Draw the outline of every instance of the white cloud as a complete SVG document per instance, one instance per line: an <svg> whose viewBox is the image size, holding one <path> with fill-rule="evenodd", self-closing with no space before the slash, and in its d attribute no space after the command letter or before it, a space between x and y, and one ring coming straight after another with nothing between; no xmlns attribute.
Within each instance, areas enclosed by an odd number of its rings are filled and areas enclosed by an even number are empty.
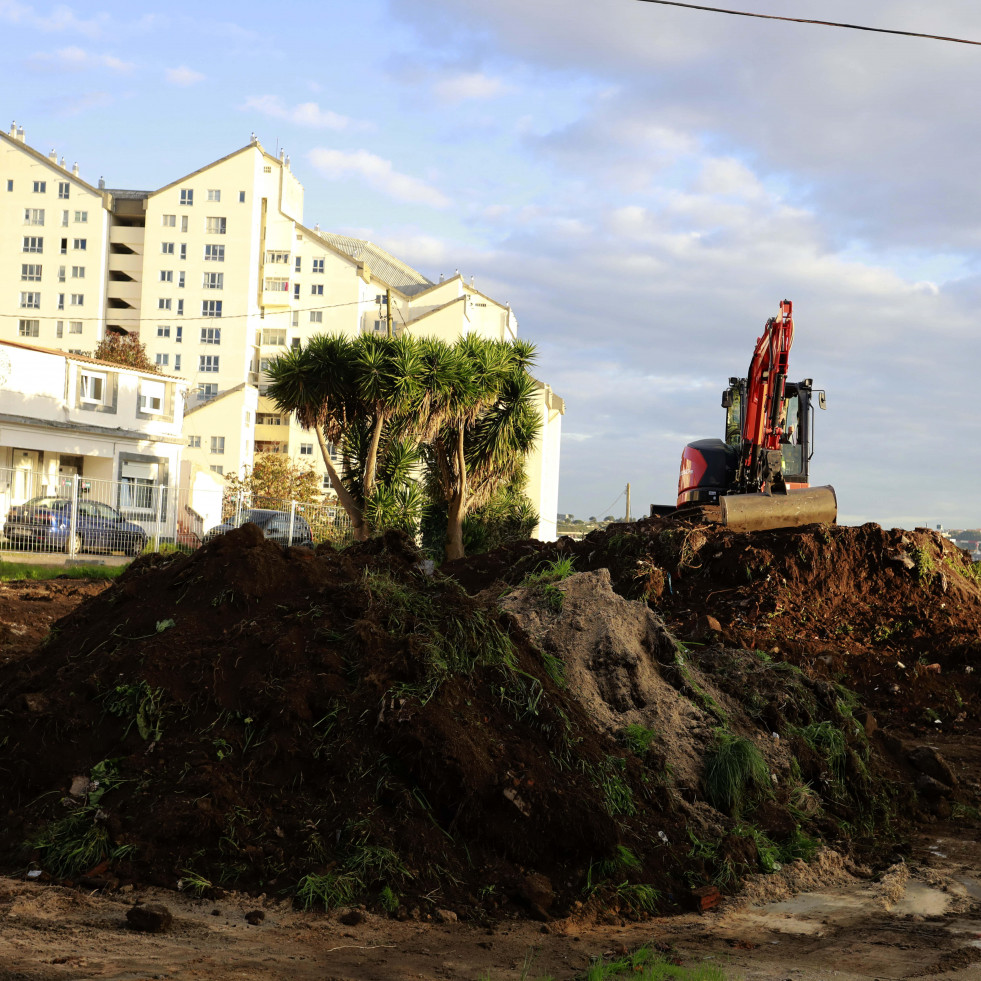
<svg viewBox="0 0 981 981"><path fill-rule="evenodd" d="M53 8L49 14L43 15L37 12L34 7L11 0L0 0L0 19L16 25L24 25L46 32L57 32L70 31L92 38L103 36L111 20L108 14L101 13L89 18L80 17L68 6L59 4Z"/></svg>
<svg viewBox="0 0 981 981"><path fill-rule="evenodd" d="M176 68L169 68L165 70L165 77L168 83L184 87L193 85L204 80L206 76L202 73L183 65Z"/></svg>
<svg viewBox="0 0 981 981"><path fill-rule="evenodd" d="M391 162L365 150L349 152L324 148L315 148L306 156L322 176L332 180L359 178L374 190L406 203L428 205L440 209L449 207L451 200L436 188L415 177L396 171Z"/></svg>
<svg viewBox="0 0 981 981"><path fill-rule="evenodd" d="M448 103L455 104L468 100L480 100L493 99L512 90L502 79L489 76L479 72L459 73L442 79L433 85L433 91L437 98Z"/></svg>
<svg viewBox="0 0 981 981"><path fill-rule="evenodd" d="M127 62L113 55L92 53L76 46L69 46L50 53L37 53L28 58L28 65L34 70L65 72L81 71L95 69L106 69L119 73L128 73L136 66L131 62Z"/></svg>
<svg viewBox="0 0 981 981"><path fill-rule="evenodd" d="M341 131L352 127L352 120L348 117L329 110L321 109L317 102L301 103L291 107L284 105L278 96L270 95L248 97L242 107L243 110L251 110L273 118L285 120L299 126L314 128L323 128Z"/></svg>

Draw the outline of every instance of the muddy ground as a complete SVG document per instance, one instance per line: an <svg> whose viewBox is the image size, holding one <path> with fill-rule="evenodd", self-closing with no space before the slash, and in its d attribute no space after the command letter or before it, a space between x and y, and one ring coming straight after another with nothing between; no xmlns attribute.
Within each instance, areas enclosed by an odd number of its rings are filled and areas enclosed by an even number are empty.
<svg viewBox="0 0 981 981"><path fill-rule="evenodd" d="M967 977L978 970L977 809L979 802L977 654L981 652L981 600L975 566L933 533L827 527L739 536L695 523L658 521L610 528L579 543L523 544L429 577L411 545L393 535L340 553L283 552L242 530L188 557L143 559L109 589L98 587L37 646L49 617L86 597L47 583L0 590L0 762L6 779L0 861L9 878L0 892L0 977L573 977L594 955L655 939L675 960L723 962L742 977ZM711 763L733 745L763 761L763 779L747 777L737 800L712 789ZM172 908L177 924L158 936L125 929L127 909L151 898Z"/></svg>

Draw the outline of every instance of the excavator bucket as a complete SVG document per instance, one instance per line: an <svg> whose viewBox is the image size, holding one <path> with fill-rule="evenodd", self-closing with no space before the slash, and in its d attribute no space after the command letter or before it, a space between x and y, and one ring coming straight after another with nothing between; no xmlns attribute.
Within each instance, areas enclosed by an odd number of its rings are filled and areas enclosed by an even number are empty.
<svg viewBox="0 0 981 981"><path fill-rule="evenodd" d="M833 487L825 486L793 490L785 494L733 494L720 497L722 524L735 531L757 531L788 527L796 527L816 523L834 523L837 515L837 502Z"/></svg>

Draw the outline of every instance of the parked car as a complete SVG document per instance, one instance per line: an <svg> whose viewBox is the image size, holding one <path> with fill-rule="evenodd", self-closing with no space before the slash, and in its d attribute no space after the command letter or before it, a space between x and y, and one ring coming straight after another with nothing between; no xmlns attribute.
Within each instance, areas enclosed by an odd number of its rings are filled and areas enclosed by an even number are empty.
<svg viewBox="0 0 981 981"><path fill-rule="evenodd" d="M5 537L15 544L38 549L61 550L75 554L95 550L122 551L131 556L137 556L144 548L149 537L141 526L122 517L116 509L102 503L91 501L78 501L74 532L72 530L72 501L66 498L43 496L11 508L7 516L4 528Z"/></svg>
<svg viewBox="0 0 981 981"><path fill-rule="evenodd" d="M203 539L206 544L233 528L249 523L257 524L267 539L281 545L290 544L296 546L314 547L312 532L305 518L298 514L293 515L292 537L290 539L290 512L267 509L252 509L242 513L240 522L226 522L209 530Z"/></svg>

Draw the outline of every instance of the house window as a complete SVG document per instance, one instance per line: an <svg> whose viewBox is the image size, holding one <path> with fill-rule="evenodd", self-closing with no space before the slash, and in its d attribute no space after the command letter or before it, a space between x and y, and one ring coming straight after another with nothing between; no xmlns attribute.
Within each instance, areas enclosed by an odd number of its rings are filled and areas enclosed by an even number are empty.
<svg viewBox="0 0 981 981"><path fill-rule="evenodd" d="M176 227L176 214L162 214L161 217L162 227Z"/></svg>
<svg viewBox="0 0 981 981"><path fill-rule="evenodd" d="M200 341L203 344L220 344L221 328L201 328Z"/></svg>
<svg viewBox="0 0 981 981"><path fill-rule="evenodd" d="M158 298L158 310L171 310L171 298Z"/></svg>
<svg viewBox="0 0 981 981"><path fill-rule="evenodd" d="M172 242L161 242L161 253L167 255L173 255L175 250L174 243Z"/></svg>
<svg viewBox="0 0 981 981"><path fill-rule="evenodd" d="M286 329L262 329L262 345L285 346L286 342Z"/></svg>
<svg viewBox="0 0 981 981"><path fill-rule="evenodd" d="M185 284L185 271L179 271L178 276L178 288L184 288Z"/></svg>
<svg viewBox="0 0 981 981"><path fill-rule="evenodd" d="M294 285L294 299L299 300L300 296L301 284L296 282Z"/></svg>
<svg viewBox="0 0 981 981"><path fill-rule="evenodd" d="M165 386L163 382L151 381L141 381L139 390L140 404L140 411L151 413L161 413L163 409L165 392Z"/></svg>
<svg viewBox="0 0 981 981"><path fill-rule="evenodd" d="M69 223L69 210L63 210L61 214L61 227L67 227Z"/></svg>
<svg viewBox="0 0 981 981"><path fill-rule="evenodd" d="M181 216L181 233L188 233L188 228L189 220L188 215L185 214Z"/></svg>
<svg viewBox="0 0 981 981"><path fill-rule="evenodd" d="M160 282L165 282L169 283L173 282L173 271L169 270L160 270L159 274L159 278Z"/></svg>
<svg viewBox="0 0 981 981"><path fill-rule="evenodd" d="M44 209L25 209L24 218L24 224L43 226L44 224Z"/></svg>
<svg viewBox="0 0 981 981"><path fill-rule="evenodd" d="M299 311L293 311L291 315L291 326L295 328L299 326Z"/></svg>
<svg viewBox="0 0 981 981"><path fill-rule="evenodd" d="M184 310L184 299L177 299L177 310L176 312L178 316L183 316Z"/></svg>
<svg viewBox="0 0 981 981"><path fill-rule="evenodd" d="M266 264L275 264L288 263L289 259L289 253L280 251L268 251L266 254Z"/></svg>
<svg viewBox="0 0 981 981"><path fill-rule="evenodd" d="M300 443L300 455L313 455L313 443Z"/></svg>
<svg viewBox="0 0 981 981"><path fill-rule="evenodd" d="M177 343L182 343L182 330L184 329L179 324L176 328L176 334L175 339Z"/></svg>
<svg viewBox="0 0 981 981"><path fill-rule="evenodd" d="M210 202L220 202L221 198L221 194L220 189L209 189L207 192L207 200Z"/></svg>
<svg viewBox="0 0 981 981"><path fill-rule="evenodd" d="M82 370L79 377L80 381L80 392L79 397L81 402L93 404L104 404L105 398L107 377L106 373L99 373Z"/></svg>
<svg viewBox="0 0 981 981"><path fill-rule="evenodd" d="M170 338L170 325L158 325L157 330L157 336L161 337Z"/></svg>
<svg viewBox="0 0 981 981"><path fill-rule="evenodd" d="M169 354L165 353L157 353L155 356L155 364L158 366L169 366Z"/></svg>
<svg viewBox="0 0 981 981"><path fill-rule="evenodd" d="M199 386L199 399L202 400L215 397L218 393L218 387L217 383L204 383Z"/></svg>
<svg viewBox="0 0 981 981"><path fill-rule="evenodd" d="M60 254L66 254L68 250L68 238L62 238L60 242Z"/></svg>
<svg viewBox="0 0 981 981"><path fill-rule="evenodd" d="M202 285L204 289L223 289L223 273L219 272L205 272L203 275L203 281Z"/></svg>
<svg viewBox="0 0 981 981"><path fill-rule="evenodd" d="M222 301L218 300L207 300L202 302L202 317L222 317Z"/></svg>
<svg viewBox="0 0 981 981"><path fill-rule="evenodd" d="M72 266L72 278L85 278L85 267L77 266Z"/></svg>
<svg viewBox="0 0 981 981"><path fill-rule="evenodd" d="M187 254L187 243L180 243L179 258L182 260L186 260Z"/></svg>
<svg viewBox="0 0 981 981"><path fill-rule="evenodd" d="M224 245L205 245L204 260L209 261L224 262Z"/></svg>
<svg viewBox="0 0 981 981"><path fill-rule="evenodd" d="M18 333L20 337L39 337L39 320L35 319L20 319Z"/></svg>
<svg viewBox="0 0 981 981"><path fill-rule="evenodd" d="M60 292L57 296L57 310L64 310L65 306L65 294Z"/></svg>
<svg viewBox="0 0 981 981"><path fill-rule="evenodd" d="M42 271L42 266L39 264L22 264L21 280L28 281L41 281Z"/></svg>
<svg viewBox="0 0 981 981"><path fill-rule="evenodd" d="M23 308L40 308L40 292L20 292L20 306Z"/></svg>
<svg viewBox="0 0 981 981"><path fill-rule="evenodd" d="M189 448L201 448L201 436L197 435L190 435L187 440L187 444Z"/></svg>
<svg viewBox="0 0 981 981"><path fill-rule="evenodd" d="M206 233L211 234L226 234L226 218L222 217L206 217Z"/></svg>
<svg viewBox="0 0 981 981"><path fill-rule="evenodd" d="M189 189L185 188L180 190L180 205L189 206L193 205L193 189Z"/></svg>
<svg viewBox="0 0 981 981"><path fill-rule="evenodd" d="M311 323L322 323L323 317L323 311L310 311L309 319Z"/></svg>
<svg viewBox="0 0 981 981"><path fill-rule="evenodd" d="M23 239L23 252L34 253L43 253L43 237L29 236L25 236Z"/></svg>
<svg viewBox="0 0 981 981"><path fill-rule="evenodd" d="M211 436L211 443L210 452L214 454L223 454L225 447L225 437L221 436Z"/></svg>
<svg viewBox="0 0 981 981"><path fill-rule="evenodd" d="M215 355L201 355L199 358L199 371L205 373L217 373L219 370L219 356Z"/></svg>
<svg viewBox="0 0 981 981"><path fill-rule="evenodd" d="M302 260L300 256L295 256L294 271L298 273L301 272Z"/></svg>
<svg viewBox="0 0 981 981"><path fill-rule="evenodd" d="M219 465L211 465L210 470L218 475L223 475L223 466Z"/></svg>
<svg viewBox="0 0 981 981"><path fill-rule="evenodd" d="M69 334L81 334L83 330L83 325L82 321L69 321Z"/></svg>
<svg viewBox="0 0 981 981"><path fill-rule="evenodd" d="M64 321L58 320L56 323L56 338L63 338L64 334Z"/></svg>
<svg viewBox="0 0 981 981"><path fill-rule="evenodd" d="M12 179L8 179L7 182L7 190L8 192L12 192L14 188L14 183Z"/></svg>
<svg viewBox="0 0 981 981"><path fill-rule="evenodd" d="M74 238L73 241L73 250L86 250L87 244L87 240L83 238Z"/></svg>
<svg viewBox="0 0 981 981"><path fill-rule="evenodd" d="M137 509L148 511L152 511L154 504L154 482L151 478L133 476L124 474L121 478L120 485L120 508Z"/></svg>
<svg viewBox="0 0 981 981"><path fill-rule="evenodd" d="M179 372L181 369L181 354L175 354L174 361L174 370Z"/></svg>
<svg viewBox="0 0 981 981"><path fill-rule="evenodd" d="M58 277L58 281L63 283L66 279L66 266L59 266Z"/></svg>
<svg viewBox="0 0 981 981"><path fill-rule="evenodd" d="M239 200L240 204L245 202L245 197L246 193L244 190L239 192Z"/></svg>
<svg viewBox="0 0 981 981"><path fill-rule="evenodd" d="M322 296L324 291L323 284L313 284L311 287L311 294L314 295Z"/></svg>
<svg viewBox="0 0 981 981"><path fill-rule="evenodd" d="M46 193L46 181L33 181L33 189L34 193Z"/></svg>
<svg viewBox="0 0 981 981"><path fill-rule="evenodd" d="M70 182L59 182L58 187L58 199L68 199L70 195Z"/></svg>
<svg viewBox="0 0 981 981"><path fill-rule="evenodd" d="M88 211L74 211L74 221L77 223L87 223L88 215Z"/></svg>
<svg viewBox="0 0 981 981"><path fill-rule="evenodd" d="M289 283L287 279L271 278L266 278L264 281L264 290L268 292L288 292L289 288Z"/></svg>
<svg viewBox="0 0 981 981"><path fill-rule="evenodd" d="M301 339L297 337L293 337L290 342L290 346L292 350L299 350L301 346Z"/></svg>
<svg viewBox="0 0 981 981"><path fill-rule="evenodd" d="M84 305L84 294L70 294L70 302L72 306L80 306Z"/></svg>
<svg viewBox="0 0 981 981"><path fill-rule="evenodd" d="M324 258L314 258L312 261L312 273L324 273Z"/></svg>

